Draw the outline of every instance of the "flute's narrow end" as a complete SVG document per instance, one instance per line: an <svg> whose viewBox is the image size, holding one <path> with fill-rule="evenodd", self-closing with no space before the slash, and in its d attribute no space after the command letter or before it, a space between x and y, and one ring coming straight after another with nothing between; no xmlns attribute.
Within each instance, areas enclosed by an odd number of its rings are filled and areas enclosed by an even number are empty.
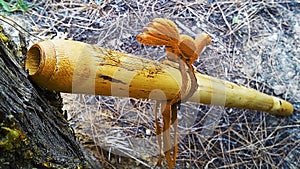
<svg viewBox="0 0 300 169"><path fill-rule="evenodd" d="M25 63L25 69L29 71L29 75L33 75L36 74L39 69L41 62L40 64L41 60L41 53L40 48L36 45L33 46L29 49L27 53L27 57Z"/></svg>
<svg viewBox="0 0 300 169"><path fill-rule="evenodd" d="M277 98L273 98L274 102L273 109L272 107L271 114L273 114L279 116L289 116L293 114L293 111L294 109L292 104L284 100Z"/></svg>

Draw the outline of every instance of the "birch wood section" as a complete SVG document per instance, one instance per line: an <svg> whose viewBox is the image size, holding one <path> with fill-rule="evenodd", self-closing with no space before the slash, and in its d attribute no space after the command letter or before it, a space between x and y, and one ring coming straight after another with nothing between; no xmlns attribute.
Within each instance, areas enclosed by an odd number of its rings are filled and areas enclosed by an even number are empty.
<svg viewBox="0 0 300 169"><path fill-rule="evenodd" d="M25 64L25 68L29 71L29 75L34 82L42 87L60 92L89 94L124 97L147 98L158 100L167 100L171 99L179 92L181 85L181 75L175 64L164 64L140 57L91 45L77 41L63 40L50 40L38 43L32 46L28 51ZM264 111L275 115L284 116L292 115L293 110L293 105L282 99L271 96L252 89L237 85L233 83L215 78L195 72L199 87L189 101L199 103L216 105Z"/></svg>

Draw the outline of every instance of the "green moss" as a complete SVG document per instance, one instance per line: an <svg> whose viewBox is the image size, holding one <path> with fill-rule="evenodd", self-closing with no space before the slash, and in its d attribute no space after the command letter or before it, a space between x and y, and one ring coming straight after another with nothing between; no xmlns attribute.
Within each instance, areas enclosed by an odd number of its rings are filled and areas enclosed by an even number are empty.
<svg viewBox="0 0 300 169"><path fill-rule="evenodd" d="M4 42L5 43L9 41L9 38L2 33L0 33L0 40Z"/></svg>
<svg viewBox="0 0 300 169"><path fill-rule="evenodd" d="M1 127L1 130L5 132L4 133L6 132L5 136L0 140L0 148L2 148L8 151L13 150L15 148L16 148L20 147L21 141L26 139L25 136L22 131L16 128L12 129L7 127Z"/></svg>

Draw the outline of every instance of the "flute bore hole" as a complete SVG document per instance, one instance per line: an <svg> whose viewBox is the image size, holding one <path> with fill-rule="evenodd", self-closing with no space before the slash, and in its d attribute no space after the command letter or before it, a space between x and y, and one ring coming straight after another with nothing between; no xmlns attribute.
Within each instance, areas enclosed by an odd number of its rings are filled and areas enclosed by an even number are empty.
<svg viewBox="0 0 300 169"><path fill-rule="evenodd" d="M39 48L35 46L34 46L30 48L27 54L27 57L25 65L25 69L29 71L29 75L34 75L38 70L40 65L41 59L41 53L40 48Z"/></svg>

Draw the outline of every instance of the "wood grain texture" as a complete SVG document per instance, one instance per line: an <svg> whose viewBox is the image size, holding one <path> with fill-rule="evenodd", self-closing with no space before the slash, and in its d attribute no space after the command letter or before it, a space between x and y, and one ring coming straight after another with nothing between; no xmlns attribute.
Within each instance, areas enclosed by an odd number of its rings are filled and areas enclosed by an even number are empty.
<svg viewBox="0 0 300 169"><path fill-rule="evenodd" d="M102 48L76 41L60 40L52 40L50 41L44 41L34 45L29 49L25 65L33 81L42 87L61 92L76 93L82 93L111 96L142 98L149 98L159 100L164 100L173 98L178 92L181 86L181 76L179 71L175 65L174 67L147 59L124 53ZM285 116L291 115L293 111L293 107L290 103L278 98L264 94L253 89L240 86L230 82L211 77L195 72L198 84L198 89L188 101L206 104L218 105L263 111L276 115Z"/></svg>

